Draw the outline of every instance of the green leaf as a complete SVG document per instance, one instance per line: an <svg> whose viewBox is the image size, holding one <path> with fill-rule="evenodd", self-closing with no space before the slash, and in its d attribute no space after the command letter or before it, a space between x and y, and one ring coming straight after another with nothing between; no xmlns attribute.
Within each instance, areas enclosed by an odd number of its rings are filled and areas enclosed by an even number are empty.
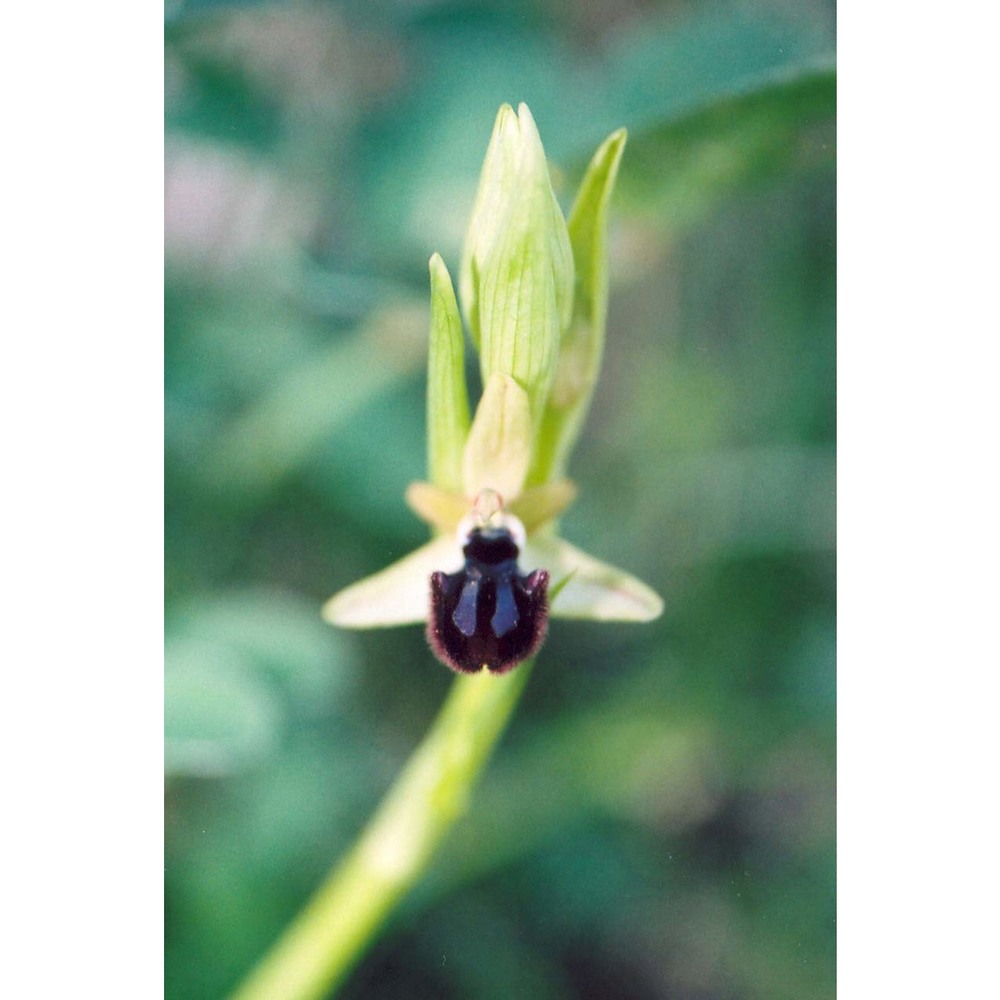
<svg viewBox="0 0 1000 1000"><path fill-rule="evenodd" d="M260 588L242 588L230 590L202 592L181 603L169 616L168 633L172 642L186 646L190 643L224 650L226 657L238 658L252 676L276 682L299 712L305 715L325 710L343 696L351 677L353 651L346 636L329 630L319 618L314 601L286 592Z"/></svg>
<svg viewBox="0 0 1000 1000"><path fill-rule="evenodd" d="M606 140L596 152L585 174L569 220L568 229L573 254L576 280L572 321L560 344L560 354L554 382L544 411L531 480L536 484L564 474L569 456L584 423L600 370L605 338L608 286L607 220L609 204L626 140L625 129L619 129Z"/></svg>
<svg viewBox="0 0 1000 1000"><path fill-rule="evenodd" d="M414 373L423 362L426 331L426 306L415 300L386 305L372 314L361 329L315 353L298 365L288 367L283 376L241 412L220 433L201 464L211 485L232 494L258 495L269 490L319 452L331 434L350 420L365 405Z"/></svg>
<svg viewBox="0 0 1000 1000"><path fill-rule="evenodd" d="M188 639L169 643L166 650L166 668L164 677L165 721L165 767L168 774L177 775L218 776L246 769L273 751L284 719L266 683L255 675L245 656L221 643Z"/></svg>
<svg viewBox="0 0 1000 1000"><path fill-rule="evenodd" d="M431 483L447 490L461 489L463 452L470 425L469 405L464 369L464 341L460 316L450 276L442 258L436 252L430 260L431 298L431 318L428 371L427 416L428 446L428 472Z"/></svg>
<svg viewBox="0 0 1000 1000"><path fill-rule="evenodd" d="M632 136L629 157L621 172L620 187L626 210L646 217L654 216L675 230L696 222L736 190L781 174L833 162L836 103L836 73L832 65L824 63L802 68L766 72L714 97L710 102Z"/></svg>

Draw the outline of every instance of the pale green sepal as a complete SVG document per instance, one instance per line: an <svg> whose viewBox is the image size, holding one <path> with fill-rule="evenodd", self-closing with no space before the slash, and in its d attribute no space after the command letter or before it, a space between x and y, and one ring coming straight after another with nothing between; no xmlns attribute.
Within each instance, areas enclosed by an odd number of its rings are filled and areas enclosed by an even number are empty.
<svg viewBox="0 0 1000 1000"><path fill-rule="evenodd" d="M579 436L599 374L604 350L608 289L607 223L608 209L626 139L626 130L620 129L612 134L596 152L585 174L570 216L568 226L575 267L576 281L572 320L560 344L558 365L544 413L530 482L535 483L563 475L571 452Z"/></svg>
<svg viewBox="0 0 1000 1000"><path fill-rule="evenodd" d="M470 425L470 414L464 367L464 340L458 306L448 270L439 254L435 253L430 259L431 311L428 370L427 413L428 450L428 473L431 483L446 490L456 490L461 487L463 452Z"/></svg>
<svg viewBox="0 0 1000 1000"><path fill-rule="evenodd" d="M530 407L527 395L522 387L509 375L494 373L486 384L466 444L464 459L464 491L466 496L475 497L484 489L494 489L506 502L520 494L531 458L532 430Z"/></svg>
<svg viewBox="0 0 1000 1000"><path fill-rule="evenodd" d="M527 392L538 420L555 373L561 334L569 323L573 306L573 257L566 223L553 193L541 140L529 109L522 103L516 116L506 105L499 113L485 163L464 249L460 283L467 320L478 347L484 385L497 372L514 377Z"/></svg>
<svg viewBox="0 0 1000 1000"><path fill-rule="evenodd" d="M651 588L626 572L596 559L554 536L543 535L529 538L521 553L520 566L524 573L539 568L548 570L553 580L569 579L552 601L550 611L551 617L578 619L631 621L652 621L663 612L663 601Z"/></svg>
<svg viewBox="0 0 1000 1000"><path fill-rule="evenodd" d="M341 627L364 629L412 624L427 621L430 599L430 575L436 571L455 573L464 563L462 552L455 538L441 535L385 569L346 588L328 600L322 611L325 620Z"/></svg>

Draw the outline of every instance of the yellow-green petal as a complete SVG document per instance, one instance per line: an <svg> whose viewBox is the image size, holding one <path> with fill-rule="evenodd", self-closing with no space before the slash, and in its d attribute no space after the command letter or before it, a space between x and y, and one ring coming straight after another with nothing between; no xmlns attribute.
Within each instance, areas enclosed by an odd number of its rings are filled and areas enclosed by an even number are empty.
<svg viewBox="0 0 1000 1000"><path fill-rule="evenodd" d="M557 519L575 500L577 493L576 485L568 480L561 480L534 487L523 492L509 504L510 513L518 517L529 534Z"/></svg>
<svg viewBox="0 0 1000 1000"><path fill-rule="evenodd" d="M460 492L446 490L429 483L417 481L407 486L404 496L406 503L415 514L431 526L436 534L454 534L460 522L470 511L473 502Z"/></svg>

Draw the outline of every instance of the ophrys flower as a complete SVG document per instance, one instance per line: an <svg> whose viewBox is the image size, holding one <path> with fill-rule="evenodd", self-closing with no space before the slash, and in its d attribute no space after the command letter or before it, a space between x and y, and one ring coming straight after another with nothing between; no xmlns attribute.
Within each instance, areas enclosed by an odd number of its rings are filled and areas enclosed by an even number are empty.
<svg viewBox="0 0 1000 1000"><path fill-rule="evenodd" d="M508 105L500 108L483 168L464 249L460 275L463 308L470 338L478 350L484 390L471 421L464 367L464 333L452 281L439 254L431 257L431 318L428 388L428 483L412 483L405 496L410 507L433 528L433 539L390 567L336 594L323 609L327 620L344 627L367 628L428 622L432 649L454 670L503 672L534 652L544 635L547 617L647 622L662 613L662 599L638 579L575 548L558 536L558 517L573 500L576 490L564 472L587 411L603 355L607 293L607 210L625 140L624 129L610 135L592 158L567 223L554 196L539 135L529 110L522 104L516 114Z"/></svg>

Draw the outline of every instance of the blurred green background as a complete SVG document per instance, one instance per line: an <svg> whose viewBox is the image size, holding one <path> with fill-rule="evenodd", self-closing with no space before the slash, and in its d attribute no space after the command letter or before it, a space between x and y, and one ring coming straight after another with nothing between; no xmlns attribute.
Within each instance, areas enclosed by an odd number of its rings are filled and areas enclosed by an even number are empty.
<svg viewBox="0 0 1000 1000"><path fill-rule="evenodd" d="M648 580L667 600L663 618L648 626L555 622L521 704L466 817L340 995L352 998L812 999L835 994L835 658L834 459L835 343L834 6L833 2L529 2L168 3L166 8L166 995L170 999L221 997L274 939L353 837L429 724L451 681L415 628L339 633L318 618L325 597L412 549L427 536L401 500L406 483L422 477L428 256L439 249L454 274L478 173L499 103L527 101L537 120L565 209L591 151L616 126L630 133L613 210L611 299L605 372L572 471L582 495L563 521L565 537Z"/></svg>

